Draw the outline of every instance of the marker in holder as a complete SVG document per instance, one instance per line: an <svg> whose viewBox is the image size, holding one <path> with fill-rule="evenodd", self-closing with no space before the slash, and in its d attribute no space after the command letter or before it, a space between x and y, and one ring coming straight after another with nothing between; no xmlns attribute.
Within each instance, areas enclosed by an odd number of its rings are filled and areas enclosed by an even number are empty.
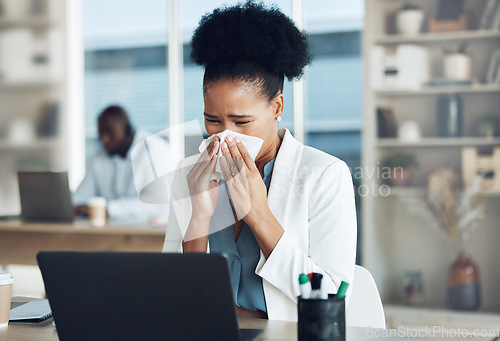
<svg viewBox="0 0 500 341"><path fill-rule="evenodd" d="M342 340L346 340L345 321L345 297L338 298L334 295L330 294L327 299L304 299L298 296L298 341L323 341Z"/></svg>

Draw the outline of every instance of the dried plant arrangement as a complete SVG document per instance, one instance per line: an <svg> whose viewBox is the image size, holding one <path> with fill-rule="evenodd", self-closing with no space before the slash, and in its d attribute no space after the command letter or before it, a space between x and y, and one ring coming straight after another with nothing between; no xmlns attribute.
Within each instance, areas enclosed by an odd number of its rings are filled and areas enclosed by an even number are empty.
<svg viewBox="0 0 500 341"><path fill-rule="evenodd" d="M428 181L427 191L422 195L406 199L412 212L421 216L429 222L429 225L439 232L446 242L454 248L457 253L465 251L465 245L472 231L476 229L480 220L484 217L484 209L479 199L480 187L483 176L479 173L470 184L464 188L461 183L459 175L454 170L448 169L440 169L430 174Z"/></svg>

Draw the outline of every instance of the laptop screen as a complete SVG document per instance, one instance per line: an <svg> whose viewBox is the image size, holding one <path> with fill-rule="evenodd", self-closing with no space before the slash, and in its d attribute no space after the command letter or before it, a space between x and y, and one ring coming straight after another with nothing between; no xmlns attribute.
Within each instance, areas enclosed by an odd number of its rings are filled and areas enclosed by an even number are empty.
<svg viewBox="0 0 500 341"><path fill-rule="evenodd" d="M97 340L240 340L227 262L223 256L215 254L120 253L40 252L37 257L44 281L47 295L50 303L61 341Z"/></svg>
<svg viewBox="0 0 500 341"><path fill-rule="evenodd" d="M67 172L18 172L19 191L21 203L21 215L23 220L32 221L71 221L73 218L73 212Z"/></svg>

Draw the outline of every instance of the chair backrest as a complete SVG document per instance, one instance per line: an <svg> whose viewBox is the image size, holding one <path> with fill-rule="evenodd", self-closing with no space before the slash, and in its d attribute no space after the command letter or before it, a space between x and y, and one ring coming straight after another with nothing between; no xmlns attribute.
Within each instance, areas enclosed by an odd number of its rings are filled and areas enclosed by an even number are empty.
<svg viewBox="0 0 500 341"><path fill-rule="evenodd" d="M351 326L381 328L385 328L385 316L383 307L379 293L375 282L370 272L366 269L360 266L356 265L355 268L353 284L351 293L347 307L346 316L346 325Z"/></svg>

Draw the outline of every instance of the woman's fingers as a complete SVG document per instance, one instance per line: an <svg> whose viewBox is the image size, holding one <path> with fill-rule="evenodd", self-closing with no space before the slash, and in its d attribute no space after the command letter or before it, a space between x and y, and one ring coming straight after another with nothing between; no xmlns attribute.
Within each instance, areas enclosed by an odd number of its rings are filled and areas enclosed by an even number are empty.
<svg viewBox="0 0 500 341"><path fill-rule="evenodd" d="M220 144L220 140L218 136L215 136L207 148L210 157L218 153Z"/></svg>
<svg viewBox="0 0 500 341"><path fill-rule="evenodd" d="M223 177L227 181L231 179L231 170L230 170L228 165L227 158L224 156L223 156L219 158L219 162Z"/></svg>
<svg viewBox="0 0 500 341"><path fill-rule="evenodd" d="M230 157L223 156L219 158L219 160L223 176L226 181L229 182L233 181L233 180L241 173L234 169L236 167L233 162L231 157Z"/></svg>
<svg viewBox="0 0 500 341"><path fill-rule="evenodd" d="M251 170L257 170L255 163L251 156L242 142L239 138L231 138L228 142L228 148L232 157L236 166L240 172L244 166Z"/></svg>
<svg viewBox="0 0 500 341"><path fill-rule="evenodd" d="M236 155L233 155L228 143L227 140L226 141L222 143L222 153L226 160L226 163L231 175L233 176L238 173L241 168L241 157L240 156ZM238 160L238 156L240 159L240 160Z"/></svg>
<svg viewBox="0 0 500 341"><path fill-rule="evenodd" d="M257 170L257 168L254 161L244 145L240 139L236 138L235 140L236 144L236 146L238 149L244 163L248 169L253 170Z"/></svg>
<svg viewBox="0 0 500 341"><path fill-rule="evenodd" d="M191 171L194 178L202 176L213 160L215 155L217 155L219 148L220 143L218 137L215 137L206 149L202 153Z"/></svg>
<svg viewBox="0 0 500 341"><path fill-rule="evenodd" d="M200 164L200 168L196 175L196 179L195 181L199 182L204 183L209 180L209 177L212 173L215 167L216 161L217 161L217 157L215 156L211 156L213 157L209 160L205 161L204 160L202 164Z"/></svg>
<svg viewBox="0 0 500 341"><path fill-rule="evenodd" d="M214 184L210 184L209 178L213 171L217 159L215 155L211 160L203 161L198 164L199 168L196 173L189 174L187 179L190 187L190 195L196 195L200 193L211 189Z"/></svg>

